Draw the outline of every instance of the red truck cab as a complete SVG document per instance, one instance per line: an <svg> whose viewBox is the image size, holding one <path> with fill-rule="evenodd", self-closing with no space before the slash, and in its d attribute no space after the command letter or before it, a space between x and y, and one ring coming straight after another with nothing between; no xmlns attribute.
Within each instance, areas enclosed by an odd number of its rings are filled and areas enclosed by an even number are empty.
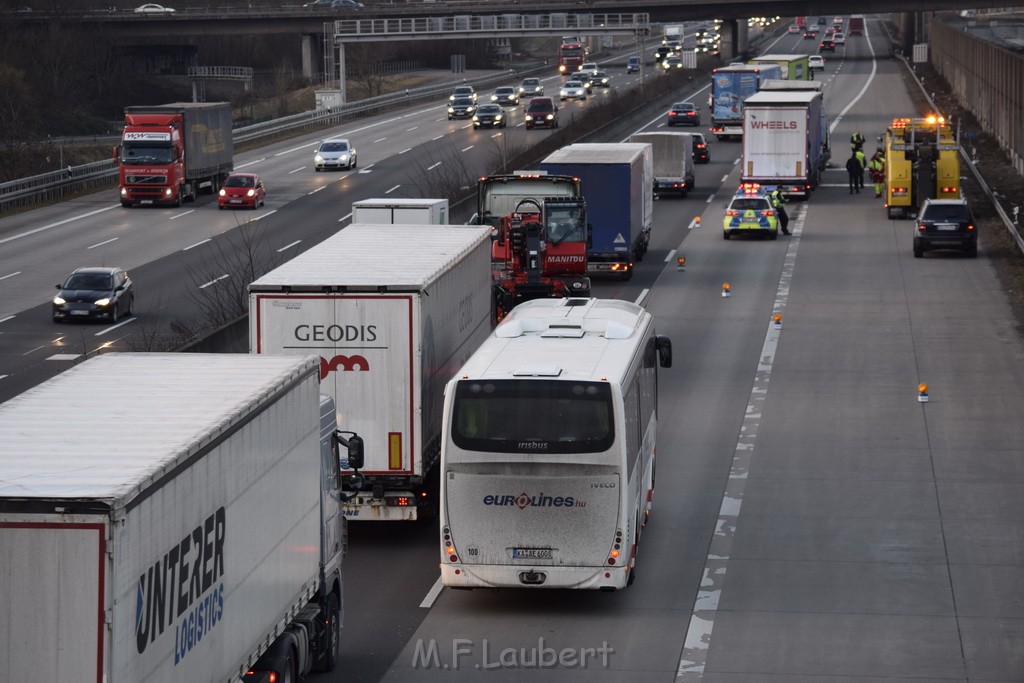
<svg viewBox="0 0 1024 683"><path fill-rule="evenodd" d="M180 206L184 200L194 200L199 191L216 193L221 182L233 168L232 119L228 103L175 103L151 107L127 107L125 113L125 125L120 144L115 150L114 160L119 166L119 188L121 204L126 207L140 205L161 205Z"/></svg>

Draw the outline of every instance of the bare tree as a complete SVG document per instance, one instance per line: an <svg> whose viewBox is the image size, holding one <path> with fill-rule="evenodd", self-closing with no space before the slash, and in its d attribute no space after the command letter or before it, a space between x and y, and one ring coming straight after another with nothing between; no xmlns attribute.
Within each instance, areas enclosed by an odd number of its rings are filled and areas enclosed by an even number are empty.
<svg viewBox="0 0 1024 683"><path fill-rule="evenodd" d="M384 70L385 63L394 58L395 52L393 47L389 44L352 43L344 46L349 99L359 99L372 97L382 94L391 81L391 77Z"/></svg>

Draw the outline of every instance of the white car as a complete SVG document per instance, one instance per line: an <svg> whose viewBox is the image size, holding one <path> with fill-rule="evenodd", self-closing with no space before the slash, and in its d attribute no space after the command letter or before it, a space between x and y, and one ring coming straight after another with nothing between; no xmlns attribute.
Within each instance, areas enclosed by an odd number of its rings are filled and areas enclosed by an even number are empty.
<svg viewBox="0 0 1024 683"><path fill-rule="evenodd" d="M153 3L147 3L134 9L134 13L151 14L173 14L176 10L172 8Z"/></svg>
<svg viewBox="0 0 1024 683"><path fill-rule="evenodd" d="M825 65L825 61L821 55L812 55L808 57L808 66L810 70L823 70Z"/></svg>
<svg viewBox="0 0 1024 683"><path fill-rule="evenodd" d="M577 73L585 73L591 75L601 70L597 63L583 63Z"/></svg>
<svg viewBox="0 0 1024 683"><path fill-rule="evenodd" d="M801 29L799 25L797 24L791 24L788 28L788 33L794 34L796 33L800 33Z"/></svg>
<svg viewBox="0 0 1024 683"><path fill-rule="evenodd" d="M316 150L314 158L315 171L331 169L354 169L357 165L357 152L347 139L336 138L323 141Z"/></svg>
<svg viewBox="0 0 1024 683"><path fill-rule="evenodd" d="M588 98L585 87L580 81L571 80L565 82L560 89L560 100L565 101L568 99L574 99L584 101Z"/></svg>
<svg viewBox="0 0 1024 683"><path fill-rule="evenodd" d="M841 32L836 32L833 36L833 41L835 45L845 45L845 34Z"/></svg>

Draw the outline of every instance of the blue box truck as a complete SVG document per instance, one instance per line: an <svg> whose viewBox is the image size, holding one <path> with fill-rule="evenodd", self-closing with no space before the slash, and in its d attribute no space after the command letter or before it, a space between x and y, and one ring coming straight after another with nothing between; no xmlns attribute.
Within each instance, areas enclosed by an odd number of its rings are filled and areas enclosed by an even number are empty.
<svg viewBox="0 0 1024 683"><path fill-rule="evenodd" d="M761 85L765 80L783 78L781 66L774 63L735 65L713 69L712 74L711 93L712 125L710 132L720 140L728 138L737 138L743 135L743 111L745 99L759 91Z"/></svg>
<svg viewBox="0 0 1024 683"><path fill-rule="evenodd" d="M648 247L653 216L653 157L651 144L646 143L576 143L555 151L541 162L540 169L552 174L574 176L581 180L592 236L587 254L590 276L615 275L627 280L632 277L635 263L641 260Z"/></svg>

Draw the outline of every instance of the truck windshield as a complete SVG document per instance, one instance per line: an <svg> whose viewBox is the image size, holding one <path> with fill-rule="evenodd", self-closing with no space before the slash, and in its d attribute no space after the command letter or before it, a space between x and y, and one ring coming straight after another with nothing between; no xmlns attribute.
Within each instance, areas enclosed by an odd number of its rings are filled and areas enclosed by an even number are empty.
<svg viewBox="0 0 1024 683"><path fill-rule="evenodd" d="M562 46L560 50L562 58L582 58L584 55L584 51L582 47L575 46L571 47Z"/></svg>
<svg viewBox="0 0 1024 683"><path fill-rule="evenodd" d="M546 222L548 238L554 244L566 242L583 242L586 238L586 234L583 216L579 206L553 206L549 204L546 207Z"/></svg>
<svg viewBox="0 0 1024 683"><path fill-rule="evenodd" d="M125 142L122 148L122 152L121 159L123 163L139 163L168 164L172 162L172 149L170 145L154 145L151 141L143 144Z"/></svg>
<svg viewBox="0 0 1024 683"><path fill-rule="evenodd" d="M511 380L465 380L458 383L454 399L451 434L455 445L462 449L481 452L557 454L594 453L607 451L614 442L614 427L611 388L607 383L557 380L515 379Z"/></svg>

